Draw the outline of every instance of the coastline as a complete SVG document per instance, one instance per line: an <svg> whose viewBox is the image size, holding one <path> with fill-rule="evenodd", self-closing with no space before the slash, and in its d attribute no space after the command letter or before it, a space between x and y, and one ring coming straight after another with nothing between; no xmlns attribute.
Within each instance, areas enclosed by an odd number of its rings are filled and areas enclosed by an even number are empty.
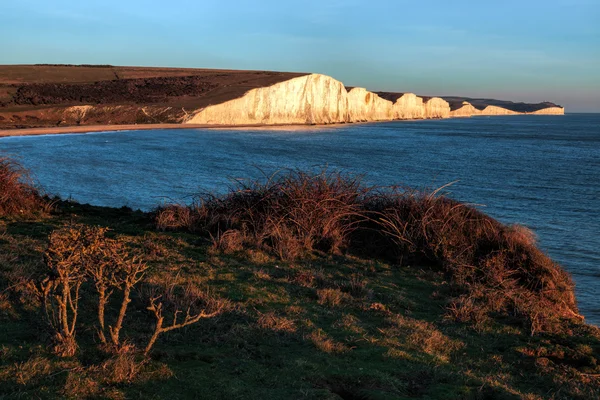
<svg viewBox="0 0 600 400"><path fill-rule="evenodd" d="M164 123L160 124L138 124L116 125L100 125L78 126L53 127L14 129L0 129L0 137L49 135L60 134L76 134L98 132L141 130L168 129L199 129L222 128L228 128L228 126L222 126L202 124L171 124Z"/></svg>
<svg viewBox="0 0 600 400"><path fill-rule="evenodd" d="M34 136L49 135L72 134L81 134L99 132L132 131L145 130L168 129L209 129L213 130L226 129L236 130L253 129L268 130L291 129L315 129L332 128L349 125L359 125L377 123L402 122L427 121L431 119L411 119L386 120L374 121L361 121L346 123L316 124L174 124L167 123L149 124L98 125L87 125L56 127L22 128L0 129L0 138L5 137ZM453 116L449 118L435 118L432 120L459 119L463 118L505 116L503 115L475 115L473 116ZM523 115L536 115L534 114L520 114Z"/></svg>
<svg viewBox="0 0 600 400"><path fill-rule="evenodd" d="M76 134L81 134L99 132L132 131L145 130L168 129L206 129L217 130L224 129L239 130L250 129L269 130L292 129L303 129L301 130L332 128L348 125L359 125L373 123L393 122L404 121L420 121L420 119L406 119L408 120L385 121L376 121L345 123L319 124L253 124L233 125L211 124L170 124L166 123L156 124L135 124L113 125L96 125L76 126L54 127L28 128L0 129L0 137L38 136L43 135Z"/></svg>

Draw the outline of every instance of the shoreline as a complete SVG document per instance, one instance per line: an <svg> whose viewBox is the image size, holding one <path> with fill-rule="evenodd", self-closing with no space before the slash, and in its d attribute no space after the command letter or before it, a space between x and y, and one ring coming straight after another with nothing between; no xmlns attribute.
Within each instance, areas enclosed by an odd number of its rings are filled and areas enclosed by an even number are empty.
<svg viewBox="0 0 600 400"><path fill-rule="evenodd" d="M231 125L209 124L173 124L165 123L151 124L93 125L54 127L22 128L0 129L0 138L5 137L34 136L68 134L81 134L101 132L132 131L166 129L206 129L217 130L222 129L241 130L245 129L276 130L285 128L292 129L300 129L304 130L313 129L333 128L350 125L360 125L378 123L424 121L484 117L484 115L472 115L474 116L453 116L449 118L413 119L384 120L376 121L364 121L343 123L321 124L253 124ZM506 115L485 115L487 117L501 117ZM531 114L521 114L524 115L533 115Z"/></svg>
<svg viewBox="0 0 600 400"><path fill-rule="evenodd" d="M107 125L72 126L64 127L21 128L7 129L0 129L0 137L38 136L45 135L74 134L81 134L97 132L131 131L146 130L169 129L212 129L216 130L221 129L279 129L283 128L304 129L317 129L338 127L350 124L339 123L339 124L316 125L300 124L278 124L274 125L260 124L236 125L196 124L149 124ZM389 121L372 121L375 122L391 122ZM354 123L351 125L357 125L363 123ZM365 124L370 122L364 122Z"/></svg>

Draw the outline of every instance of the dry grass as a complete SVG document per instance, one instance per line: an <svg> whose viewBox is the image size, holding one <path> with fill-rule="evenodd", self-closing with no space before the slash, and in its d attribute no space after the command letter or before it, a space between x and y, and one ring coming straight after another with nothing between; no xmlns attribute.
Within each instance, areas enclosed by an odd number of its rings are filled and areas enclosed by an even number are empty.
<svg viewBox="0 0 600 400"><path fill-rule="evenodd" d="M321 289L317 290L318 303L330 307L336 307L341 305L349 300L350 296L339 289L332 289L328 288L326 289Z"/></svg>
<svg viewBox="0 0 600 400"><path fill-rule="evenodd" d="M389 327L381 331L386 338L383 342L388 344L393 348L400 340L404 346L437 357L440 361L448 362L451 354L464 346L461 342L450 338L445 335L431 323L396 314L391 316L386 319Z"/></svg>
<svg viewBox="0 0 600 400"><path fill-rule="evenodd" d="M27 171L19 164L15 161L9 158L0 156L0 217L12 217L19 216L26 217L49 211L50 206L42 197L39 192L34 186L32 181Z"/></svg>
<svg viewBox="0 0 600 400"><path fill-rule="evenodd" d="M258 326L263 329L281 333L292 333L296 331L296 327L294 321L290 319L276 314L272 312L266 313L261 313L257 321Z"/></svg>
<svg viewBox="0 0 600 400"><path fill-rule="evenodd" d="M307 336L312 342L316 348L323 352L328 353L344 353L350 351L350 349L342 343L336 341L330 337L329 337L323 330L319 329L312 332Z"/></svg>

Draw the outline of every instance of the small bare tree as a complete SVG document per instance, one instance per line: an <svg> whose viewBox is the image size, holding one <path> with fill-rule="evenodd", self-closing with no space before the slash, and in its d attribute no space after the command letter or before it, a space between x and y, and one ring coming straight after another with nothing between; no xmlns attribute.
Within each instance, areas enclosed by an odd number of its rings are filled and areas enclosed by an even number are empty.
<svg viewBox="0 0 600 400"><path fill-rule="evenodd" d="M109 326L109 329L113 345L120 346L120 334L126 314L128 306L131 301L131 292L135 285L141 281L148 266L140 260L134 257L129 261L122 260L120 264L116 279L117 286L123 291L123 296L117 320L114 326Z"/></svg>
<svg viewBox="0 0 600 400"><path fill-rule="evenodd" d="M229 308L229 304L226 300L212 298L208 295L204 295L195 290L189 285L184 291L182 296L175 295L175 288L171 287L165 295L159 295L150 298L149 303L148 310L152 312L156 320L156 324L155 329L145 349L144 355L148 355L159 336L163 333L178 329L197 323L202 319L214 317L220 314ZM172 319L169 325L165 325L165 318L164 312L168 302L172 309ZM185 315L183 315L183 309L185 309Z"/></svg>
<svg viewBox="0 0 600 400"><path fill-rule="evenodd" d="M101 342L107 345L105 313L108 302L116 289L122 291L123 297L115 325L108 327L112 344L116 347L121 346L120 335L133 287L141 280L148 267L139 259L131 256L121 241L105 237L109 228L74 225L54 231L50 236L50 242L45 255L46 264L49 268L48 276L35 285L35 289L43 304L44 312L51 326L56 332L57 340L65 350L57 349L57 353L72 355L76 351L75 336L75 328L78 310L80 288L86 280L93 281L98 296L97 316L98 320L98 334Z"/></svg>
<svg viewBox="0 0 600 400"><path fill-rule="evenodd" d="M77 347L75 339L75 330L78 313L81 286L86 278L82 266L85 251L81 244L81 231L74 229L66 229L53 232L50 236L50 244L44 255L45 262L49 270L48 276L39 283L38 288L43 304L44 311L48 321L55 331L55 339L57 343L55 349L56 353L62 356L71 356L75 354Z"/></svg>
<svg viewBox="0 0 600 400"><path fill-rule="evenodd" d="M85 242L86 256L83 261L83 267L87 277L91 279L95 286L98 296L98 334L102 343L106 345L105 326L105 312L106 306L115 288L119 283L118 274L121 268L124 250L121 242L105 237L108 228L94 227L96 228L83 228L85 233Z"/></svg>

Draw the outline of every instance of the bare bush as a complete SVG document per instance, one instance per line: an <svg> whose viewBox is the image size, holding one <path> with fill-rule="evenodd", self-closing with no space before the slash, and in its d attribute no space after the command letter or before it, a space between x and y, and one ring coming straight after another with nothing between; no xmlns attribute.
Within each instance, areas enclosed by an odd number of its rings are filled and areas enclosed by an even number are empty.
<svg viewBox="0 0 600 400"><path fill-rule="evenodd" d="M105 332L105 309L115 289L119 290L124 294L115 324L109 327L112 344L117 348L121 346L120 333L130 300L131 290L141 279L147 267L144 263L131 256L121 241L106 237L107 228L72 225L51 232L48 246L44 258L48 274L37 282L31 281L29 286L34 288L41 301L46 318L55 332L56 353L65 356L72 356L77 349L75 337L81 287L88 280L94 284L98 297L97 317L98 321L98 334L102 343L107 344Z"/></svg>
<svg viewBox="0 0 600 400"><path fill-rule="evenodd" d="M294 259L314 250L319 250L335 254L345 250L365 256L387 259L405 265L430 265L445 271L459 293L450 313L463 321L468 314L481 323L491 313L520 318L533 332L560 329L563 320L580 320L574 296L574 286L570 276L535 246L535 236L527 229L518 225L506 226L472 207L442 195L443 187L434 191L383 189L377 190L366 188L357 180L338 173L311 174L295 171L286 175L266 180L240 184L224 197L210 197L184 210L179 206L168 207L157 211L157 226L188 230L213 238L214 248L227 251L252 246L272 253L283 259ZM479 296L477 290L484 288L490 296ZM349 289L366 294L364 288L357 286Z"/></svg>
<svg viewBox="0 0 600 400"><path fill-rule="evenodd" d="M420 264L431 264L444 269L464 294L452 304L450 311L459 320L469 319L479 325L490 312L519 317L533 332L559 329L562 320L579 320L574 294L574 285L569 275L536 247L534 235L524 227L504 225L474 208L441 195L437 192L391 192L373 195L366 203L367 211L372 219L367 231L360 232L360 239L370 241L368 247L378 255L393 256L395 260Z"/></svg>
<svg viewBox="0 0 600 400"><path fill-rule="evenodd" d="M127 311L128 305L131 301L131 292L135 285L141 281L148 266L144 263L136 258L132 258L126 262L120 263L115 282L115 286L121 289L123 296L118 316L115 325L109 327L110 334L113 345L117 346L117 347L121 345L120 338L120 334Z"/></svg>
<svg viewBox="0 0 600 400"><path fill-rule="evenodd" d="M7 157L0 156L0 216L30 216L37 213L47 212L51 207L49 203L43 199L39 192L34 186L32 181L27 171L17 162Z"/></svg>
<svg viewBox="0 0 600 400"><path fill-rule="evenodd" d="M161 295L150 296L148 310L154 315L156 322L155 329L146 346L144 354L148 355L161 334L197 323L202 319L215 317L225 311L230 307L229 303L225 300L213 298L209 294L201 292L192 286L189 285L184 288L171 286L167 292ZM167 312L169 315L168 322L166 322L167 318Z"/></svg>
<svg viewBox="0 0 600 400"><path fill-rule="evenodd" d="M295 171L279 177L272 177L264 181L239 182L228 195L222 198L209 196L191 207L169 206L158 210L156 214L156 224L159 229L182 228L194 232L199 232L216 239L215 247L239 247L240 243L250 244L277 254L281 259L293 259L313 250L321 250L338 254L347 244L348 236L361 218L360 209L360 199L367 190L361 187L359 180L337 173L323 172L315 174Z"/></svg>

